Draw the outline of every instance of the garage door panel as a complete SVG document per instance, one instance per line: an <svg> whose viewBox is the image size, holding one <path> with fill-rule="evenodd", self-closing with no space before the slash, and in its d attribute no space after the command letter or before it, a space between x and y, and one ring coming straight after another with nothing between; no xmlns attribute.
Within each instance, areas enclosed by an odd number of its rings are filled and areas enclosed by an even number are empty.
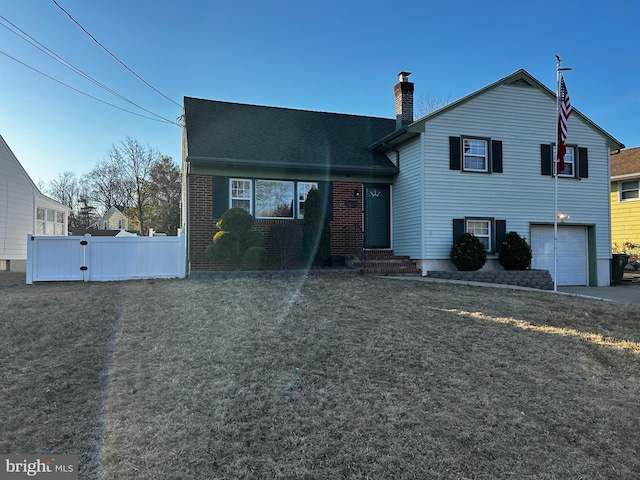
<svg viewBox="0 0 640 480"><path fill-rule="evenodd" d="M587 237L587 232L585 227L558 226L557 265L557 285L588 285ZM553 278L554 272L554 230L552 226L532 226L531 235L531 245L533 253L532 268L549 270Z"/></svg>

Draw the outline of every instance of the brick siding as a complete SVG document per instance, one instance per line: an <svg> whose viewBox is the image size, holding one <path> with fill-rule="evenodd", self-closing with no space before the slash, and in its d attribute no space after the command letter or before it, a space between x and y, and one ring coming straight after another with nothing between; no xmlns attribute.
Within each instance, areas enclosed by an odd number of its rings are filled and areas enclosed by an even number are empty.
<svg viewBox="0 0 640 480"><path fill-rule="evenodd" d="M196 271L223 270L229 269L230 265L211 263L206 256L206 250L217 230L216 223L218 219L213 218L213 186L212 177L208 175L190 175L189 190L189 220L190 232L189 245L191 270ZM361 183L351 182L333 182L333 219L330 223L332 236L331 245L332 255L355 256L362 248L362 210L363 187ZM263 234L263 246L268 250L268 265L272 268L298 268L302 267L301 256L303 220L284 220L258 219L254 228ZM277 235L275 229L285 229L285 235Z"/></svg>

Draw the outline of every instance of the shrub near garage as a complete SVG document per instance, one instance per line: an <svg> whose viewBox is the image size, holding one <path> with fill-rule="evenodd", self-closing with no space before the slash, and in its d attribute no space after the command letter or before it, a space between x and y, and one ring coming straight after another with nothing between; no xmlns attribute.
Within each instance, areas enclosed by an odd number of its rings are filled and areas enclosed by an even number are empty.
<svg viewBox="0 0 640 480"><path fill-rule="evenodd" d="M454 243L450 252L450 259L459 271L472 271L479 270L486 262L486 258L487 252L485 247L481 241L475 236L469 233L463 233Z"/></svg>
<svg viewBox="0 0 640 480"><path fill-rule="evenodd" d="M532 251L525 239L520 236L517 232L513 231L507 233L504 241L501 245L499 253L499 263L507 270L525 270L530 267L532 258Z"/></svg>

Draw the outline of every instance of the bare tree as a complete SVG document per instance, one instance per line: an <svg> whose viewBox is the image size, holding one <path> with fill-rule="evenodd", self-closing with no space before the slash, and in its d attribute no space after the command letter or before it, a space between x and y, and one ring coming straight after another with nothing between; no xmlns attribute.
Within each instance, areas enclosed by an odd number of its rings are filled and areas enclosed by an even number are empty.
<svg viewBox="0 0 640 480"><path fill-rule="evenodd" d="M88 202L96 205L99 214L106 212L112 206L117 206L123 208L133 205L134 201L131 185L125 177L120 166L113 162L110 157L98 163L82 180L88 187Z"/></svg>
<svg viewBox="0 0 640 480"><path fill-rule="evenodd" d="M69 226L74 227L81 226L81 221L79 213L80 205L80 193L81 189L80 184L74 173L66 170L55 179L50 181L43 191L52 198L56 200L71 209L71 213L69 219Z"/></svg>
<svg viewBox="0 0 640 480"><path fill-rule="evenodd" d="M418 99L415 111L416 117L420 118L446 105L451 102L451 95L446 95L439 91L435 91Z"/></svg>

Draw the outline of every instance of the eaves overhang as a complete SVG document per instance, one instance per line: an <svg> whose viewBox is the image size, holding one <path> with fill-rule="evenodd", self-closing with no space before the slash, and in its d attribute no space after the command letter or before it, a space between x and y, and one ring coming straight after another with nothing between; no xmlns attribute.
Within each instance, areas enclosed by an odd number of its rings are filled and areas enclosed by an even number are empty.
<svg viewBox="0 0 640 480"><path fill-rule="evenodd" d="M306 164L287 162L261 161L253 160L191 156L186 156L186 162L195 165L210 166L220 168L226 168L235 170L244 169L255 169L279 171L298 171L302 173L318 173L329 172L346 174L396 175L398 172L398 167L392 164L388 166L367 165L369 166L348 165Z"/></svg>
<svg viewBox="0 0 640 480"><path fill-rule="evenodd" d="M421 125L417 125L414 123L396 131L386 136L375 143L369 146L369 150L376 151L381 151L388 150L413 138L419 135Z"/></svg>
<svg viewBox="0 0 640 480"><path fill-rule="evenodd" d="M638 173L625 174L621 175L611 176L611 181L621 181L635 179L640 178L640 172L636 172Z"/></svg>

